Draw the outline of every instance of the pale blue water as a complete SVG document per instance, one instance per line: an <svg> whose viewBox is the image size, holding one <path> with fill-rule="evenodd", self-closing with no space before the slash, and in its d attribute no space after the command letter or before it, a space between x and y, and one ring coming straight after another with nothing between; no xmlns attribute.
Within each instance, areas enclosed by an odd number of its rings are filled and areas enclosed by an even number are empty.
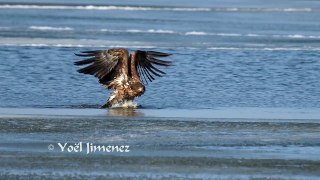
<svg viewBox="0 0 320 180"><path fill-rule="evenodd" d="M318 2L292 1L260 3L247 1L240 3L203 1L199 3L190 1L186 4L179 2L167 4L158 2L153 5L149 2L135 4L130 1L113 6L116 2L104 3L97 1L95 6L79 6L74 0L72 4L42 4L34 3L28 4L20 3L8 5L0 3L0 49L1 53L0 70L0 107L49 107L91 105L103 105L109 94L94 78L77 73L72 63L79 59L72 54L82 50L103 49L113 47L127 47L131 50L139 49L164 51L174 54L171 58L175 66L168 68L166 77L160 78L148 85L145 94L137 102L146 107L183 109L187 108L244 107L288 107L309 108L320 107L320 82L320 63L319 59L320 43L320 6Z"/></svg>
<svg viewBox="0 0 320 180"><path fill-rule="evenodd" d="M9 2L0 0L0 160L0 178L20 177L25 178L86 178L90 177L103 178L190 178L245 179L252 178L315 179L319 176L320 138L319 114L320 102L320 2L299 0L243 1L230 0L148 1L93 1L13 0ZM109 94L94 77L79 74L72 62L79 60L73 53L86 50L105 49L113 47L125 47L131 50L152 50L172 53L173 66L166 69L167 75L147 85L145 94L136 100L144 108L136 111L111 111L94 109L105 103ZM86 158L82 155L47 151L48 143L89 141L97 144L128 143L133 147L132 154L100 154ZM54 114L50 114L46 108L53 108ZM103 114L95 116L96 110ZM117 116L131 116L121 118Z"/></svg>

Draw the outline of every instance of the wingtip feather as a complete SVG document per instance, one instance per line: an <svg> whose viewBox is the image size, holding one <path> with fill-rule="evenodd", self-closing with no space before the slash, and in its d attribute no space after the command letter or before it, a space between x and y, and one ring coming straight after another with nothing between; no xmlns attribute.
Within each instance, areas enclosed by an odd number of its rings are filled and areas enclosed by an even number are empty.
<svg viewBox="0 0 320 180"><path fill-rule="evenodd" d="M147 51L147 54L154 56L163 57L171 56L172 54L160 52L154 51Z"/></svg>

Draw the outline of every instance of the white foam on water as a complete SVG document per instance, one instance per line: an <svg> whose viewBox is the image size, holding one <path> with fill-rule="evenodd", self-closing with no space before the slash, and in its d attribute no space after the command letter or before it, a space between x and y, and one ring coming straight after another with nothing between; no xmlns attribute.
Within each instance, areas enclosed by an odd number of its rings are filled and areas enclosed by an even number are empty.
<svg viewBox="0 0 320 180"><path fill-rule="evenodd" d="M58 27L42 26L30 26L27 28L34 30L49 31L71 31L75 29L68 27Z"/></svg>
<svg viewBox="0 0 320 180"><path fill-rule="evenodd" d="M289 38L305 38L307 36L299 35L295 34L297 35L288 35Z"/></svg>
<svg viewBox="0 0 320 180"><path fill-rule="evenodd" d="M231 47L211 47L206 49L213 50L241 50L241 48Z"/></svg>
<svg viewBox="0 0 320 180"><path fill-rule="evenodd" d="M209 35L209 34L205 32L192 31L190 32L186 32L185 35Z"/></svg>
<svg viewBox="0 0 320 180"><path fill-rule="evenodd" d="M270 35L271 37L280 38L285 38L300 39L320 39L320 36L310 35L293 34L292 34L288 34L290 35Z"/></svg>
<svg viewBox="0 0 320 180"><path fill-rule="evenodd" d="M176 32L170 30L156 29L150 29L145 32L152 33L159 33L168 34L172 34Z"/></svg>
<svg viewBox="0 0 320 180"><path fill-rule="evenodd" d="M177 33L171 30L155 29L142 30L136 29L119 30L105 29L100 29L101 32L109 32L124 33L152 33L167 34L172 34Z"/></svg>
<svg viewBox="0 0 320 180"><path fill-rule="evenodd" d="M203 36L215 36L236 37L240 36L253 37L266 37L283 38L288 38L299 39L297 38L304 39L320 39L320 36L308 35L295 34L281 35L273 34L275 35L258 34L250 33L246 34L230 33L213 33L198 31L192 31L184 33L184 35Z"/></svg>
<svg viewBox="0 0 320 180"><path fill-rule="evenodd" d="M0 43L0 46L14 46L29 47L27 46L34 47L86 47L107 48L143 48L147 49L160 47L162 48L166 48L163 46L159 46L137 45L128 45L106 44L78 44L56 43L4 43ZM258 45L246 44L246 46L248 46L252 45L254 47L209 47L205 49L212 50L236 50L243 51L241 50L250 51L320 51L320 47L266 47L262 45ZM199 49L199 47L184 47L182 48L190 49ZM175 47L177 48L181 48L182 47Z"/></svg>
<svg viewBox="0 0 320 180"><path fill-rule="evenodd" d="M154 48L158 46L156 46L147 42L139 41L109 41L105 40L85 39L63 39L41 38L2 38L0 42L0 46L23 46L44 47L113 47L134 48Z"/></svg>
<svg viewBox="0 0 320 180"><path fill-rule="evenodd" d="M234 12L309 12L314 11L319 9L307 8L215 8L217 9L212 9L217 11Z"/></svg>
<svg viewBox="0 0 320 180"><path fill-rule="evenodd" d="M211 50L242 50L259 51L320 51L320 47L240 47L211 47L206 49Z"/></svg>
<svg viewBox="0 0 320 180"><path fill-rule="evenodd" d="M0 27L0 30L9 30L11 28L9 27Z"/></svg>
<svg viewBox="0 0 320 180"><path fill-rule="evenodd" d="M204 12L211 11L234 12L304 12L319 11L319 9L309 8L239 8L235 7L217 8L194 7L163 7L141 6L118 6L108 5L104 6L90 5L67 5L69 6L63 5L41 5L33 4L35 5L29 4L2 4L4 5L0 5L0 8L5 9L10 9L8 8L15 9L59 9L66 10L70 9L83 10L112 10L135 11L200 11Z"/></svg>
<svg viewBox="0 0 320 180"><path fill-rule="evenodd" d="M239 8L227 8L224 10L229 11L239 11Z"/></svg>
<svg viewBox="0 0 320 180"><path fill-rule="evenodd" d="M225 8L211 8L211 11L230 12L304 12L319 11L319 9L309 8L247 8L227 7Z"/></svg>
<svg viewBox="0 0 320 180"><path fill-rule="evenodd" d="M284 9L283 10L283 11L288 12L309 12L313 10L310 8L286 8Z"/></svg>
<svg viewBox="0 0 320 180"><path fill-rule="evenodd" d="M311 36L305 35L296 34L292 35L287 35L286 37L290 38L294 38L307 39L320 39L320 36L315 36L309 35Z"/></svg>
<svg viewBox="0 0 320 180"><path fill-rule="evenodd" d="M241 34L233 33L218 33L215 35L222 36L243 36Z"/></svg>
<svg viewBox="0 0 320 180"><path fill-rule="evenodd" d="M211 36L232 37L262 37L279 38L300 39L320 39L320 35L314 35L292 34L263 34L251 33L243 34L228 32L229 33L223 32L211 32L197 31L179 32L171 30L165 29L123 29L125 30L117 29L97 29L99 30L91 29L84 29L80 31L86 31L90 32L95 31L105 32L116 33L130 33L134 34L135 33L139 34L140 33L161 34L175 34L185 36ZM37 31L72 31L76 30L76 29L69 27L63 27L43 26L39 26L33 25L26 28ZM0 30L5 30L14 29L17 27L0 27Z"/></svg>
<svg viewBox="0 0 320 180"><path fill-rule="evenodd" d="M97 6L93 5L75 6L52 5L22 5L24 4L18 5L14 5L7 4L3 5L0 5L0 8L5 9L10 9L8 8L15 9L57 9L66 10L70 9L83 10L114 10L135 11L211 11L211 9L210 8L206 8L180 7L151 7L131 6Z"/></svg>
<svg viewBox="0 0 320 180"><path fill-rule="evenodd" d="M186 32L185 35L192 35L207 36L205 35L212 36L245 36L240 34L234 33L213 33L198 31L192 31L190 32Z"/></svg>
<svg viewBox="0 0 320 180"><path fill-rule="evenodd" d="M256 34L253 34L249 33L251 34L246 34L246 36L251 37L260 37L265 35Z"/></svg>
<svg viewBox="0 0 320 180"><path fill-rule="evenodd" d="M0 46L12 46L29 47L85 47L108 48L139 48L144 49L142 48L149 49L158 47L156 46L140 46L136 45L131 46L127 45L103 45L85 44L53 44L35 43L23 43L19 44L9 43L1 44L0 42Z"/></svg>

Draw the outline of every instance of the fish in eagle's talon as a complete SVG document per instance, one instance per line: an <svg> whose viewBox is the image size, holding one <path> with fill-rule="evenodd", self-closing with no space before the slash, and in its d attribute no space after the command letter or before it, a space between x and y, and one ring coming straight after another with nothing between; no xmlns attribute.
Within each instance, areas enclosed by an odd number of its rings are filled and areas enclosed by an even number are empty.
<svg viewBox="0 0 320 180"><path fill-rule="evenodd" d="M112 108L116 107L127 108L136 108L140 106L133 102L134 98L142 95L145 91L145 84L148 84L148 81L152 82L155 78L164 76L166 73L158 69L157 65L166 67L172 65L173 62L157 59L159 57L166 57L172 55L167 53L152 51L144 51L138 50L129 54L128 50L121 48L115 48L115 49L91 51L84 51L79 53L75 53L75 55L89 58L79 61L73 63L78 66L87 65L77 71L80 73L93 75L98 78L100 83L112 91L111 95L106 104L100 107L103 108Z"/></svg>

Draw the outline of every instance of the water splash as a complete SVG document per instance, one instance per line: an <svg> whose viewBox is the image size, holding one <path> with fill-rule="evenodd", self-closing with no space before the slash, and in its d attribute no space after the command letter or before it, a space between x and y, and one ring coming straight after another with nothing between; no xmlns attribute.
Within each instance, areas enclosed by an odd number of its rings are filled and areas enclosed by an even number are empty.
<svg viewBox="0 0 320 180"><path fill-rule="evenodd" d="M125 100L122 102L113 104L111 107L112 108L137 108L138 106L138 104L132 100Z"/></svg>

